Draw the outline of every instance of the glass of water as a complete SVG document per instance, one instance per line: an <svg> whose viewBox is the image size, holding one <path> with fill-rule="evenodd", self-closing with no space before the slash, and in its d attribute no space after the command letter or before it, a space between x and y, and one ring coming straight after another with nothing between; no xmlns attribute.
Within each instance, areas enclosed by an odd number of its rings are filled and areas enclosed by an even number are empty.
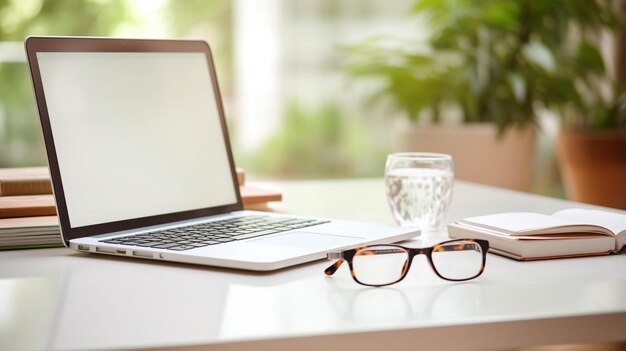
<svg viewBox="0 0 626 351"><path fill-rule="evenodd" d="M419 153L398 153L390 154L387 159L385 173L386 190L389 204L394 217L398 224L404 226L415 226L426 232L434 232L442 230L451 199L454 177L452 157L446 154L430 153Z"/></svg>

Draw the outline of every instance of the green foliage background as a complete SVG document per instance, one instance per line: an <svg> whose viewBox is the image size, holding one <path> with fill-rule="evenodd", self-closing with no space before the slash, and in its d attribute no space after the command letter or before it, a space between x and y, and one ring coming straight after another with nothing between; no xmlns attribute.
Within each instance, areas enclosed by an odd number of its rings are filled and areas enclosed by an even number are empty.
<svg viewBox="0 0 626 351"><path fill-rule="evenodd" d="M442 111L452 106L460 109L465 122L492 122L502 131L509 126L521 126L537 123L538 108L548 108L558 110L567 126L590 128L626 128L626 119L612 113L623 89L610 78L600 48L601 31L615 31L620 23L613 0L417 0L413 8L414 16L426 19L431 35L426 42L417 39L375 38L350 48L354 61L349 68L350 73L358 77L378 78L383 85L374 98L390 100L393 105L413 120L419 119L427 110L435 123L440 122ZM601 93L606 86L614 91L608 97Z"/></svg>
<svg viewBox="0 0 626 351"><path fill-rule="evenodd" d="M316 108L308 108L294 100L288 103L283 113L283 122L277 133L261 146L258 150L240 157L241 164L254 171L255 175L261 177L300 178L320 178L358 176L362 177L379 176L383 173L387 150L376 142L372 133L361 121L348 118L337 104L328 102Z"/></svg>

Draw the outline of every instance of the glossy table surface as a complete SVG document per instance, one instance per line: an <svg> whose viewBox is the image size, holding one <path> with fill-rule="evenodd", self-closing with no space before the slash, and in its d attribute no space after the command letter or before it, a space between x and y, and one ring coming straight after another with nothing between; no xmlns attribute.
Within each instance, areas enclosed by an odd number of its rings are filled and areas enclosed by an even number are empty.
<svg viewBox="0 0 626 351"><path fill-rule="evenodd" d="M183 349L254 349L317 350L325 348L370 350L416 348L445 350L510 348L536 345L626 340L626 255L568 259L523 263L489 254L485 273L475 281L452 283L438 279L424 262L415 261L408 276L402 283L386 288L366 288L353 283L345 265L331 278L324 276L323 270L330 262L319 261L275 272L262 274L231 270L83 254L59 248L0 252L0 350L39 349L113 349L179 347ZM275 206L277 210L295 214L392 223L381 179L269 182L260 184L283 191L284 201ZM591 206L457 181L448 221L468 216L508 211L528 211L549 213L566 208ZM430 233L430 238L417 239L406 244L417 246L443 239L443 233Z"/></svg>

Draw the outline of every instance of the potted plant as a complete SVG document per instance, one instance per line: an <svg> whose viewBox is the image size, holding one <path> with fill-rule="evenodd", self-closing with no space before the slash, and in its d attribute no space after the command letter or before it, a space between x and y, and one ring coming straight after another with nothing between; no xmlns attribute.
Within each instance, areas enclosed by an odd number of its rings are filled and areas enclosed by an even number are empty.
<svg viewBox="0 0 626 351"><path fill-rule="evenodd" d="M562 31L567 35L559 46L555 46L562 55L557 77L549 88L561 93L557 108L562 121L557 141L558 160L566 194L572 200L619 208L626 209L626 77L613 74L607 66L607 61L600 51L601 43L607 44L608 39L616 39L616 44L623 46L617 52L615 71L624 70L623 66L626 59L624 43L626 39L626 27L619 20L626 11L626 2L622 1L618 3L608 1L573 2L559 10L565 10L572 19ZM621 27L621 37L615 35ZM588 10L578 6L583 3ZM621 9L622 16L616 15Z"/></svg>
<svg viewBox="0 0 626 351"><path fill-rule="evenodd" d="M455 170L459 178L522 190L529 190L538 115L546 109L563 107L571 97L575 82L562 66L573 63L584 65L587 58L597 54L597 50L587 42L580 48L571 49L567 44L573 30L583 31L611 26L615 18L608 9L609 1L572 1L494 0L472 1L419 0L412 8L413 13L425 22L430 34L427 40L382 38L372 39L351 47L351 60L348 66L349 73L357 77L377 78L382 82L374 97L376 101L385 100L406 115L408 121L396 125L395 149L429 150L450 153L454 156ZM423 142L430 139L440 141L439 145L429 146ZM449 126L455 122L463 129ZM446 133L452 136L444 140Z"/></svg>
<svg viewBox="0 0 626 351"><path fill-rule="evenodd" d="M585 114L575 113L578 117L577 119L587 122L607 119L616 122L615 127L586 125L594 127L579 127L571 126L560 131L557 142L560 168L566 194L569 198L573 200L622 209L626 209L626 100L623 94L613 108L597 114L593 113Z"/></svg>
<svg viewBox="0 0 626 351"><path fill-rule="evenodd" d="M626 209L626 90L623 82L612 81L609 75L604 72L604 60L598 62L598 71L594 78L580 81L573 93L572 102L561 109L563 123L557 141L559 164L566 194L573 200L622 209ZM626 57L618 57L617 62L623 64Z"/></svg>

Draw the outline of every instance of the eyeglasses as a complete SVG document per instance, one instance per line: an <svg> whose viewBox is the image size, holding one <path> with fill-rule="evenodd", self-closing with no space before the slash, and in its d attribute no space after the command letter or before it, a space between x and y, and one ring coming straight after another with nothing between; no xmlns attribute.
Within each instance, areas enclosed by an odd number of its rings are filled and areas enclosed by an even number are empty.
<svg viewBox="0 0 626 351"><path fill-rule="evenodd" d="M489 248L489 241L477 239L454 239L437 244L431 247L421 248L409 248L397 245L382 245L364 246L349 250L327 253L328 260L339 260L325 270L327 276L333 275L345 260L349 265L353 279L359 284L378 287L397 283L405 277L415 256L422 254L426 255L430 264L436 275L445 280L454 281L463 281L475 278L482 274L485 266L487 252Z"/></svg>

